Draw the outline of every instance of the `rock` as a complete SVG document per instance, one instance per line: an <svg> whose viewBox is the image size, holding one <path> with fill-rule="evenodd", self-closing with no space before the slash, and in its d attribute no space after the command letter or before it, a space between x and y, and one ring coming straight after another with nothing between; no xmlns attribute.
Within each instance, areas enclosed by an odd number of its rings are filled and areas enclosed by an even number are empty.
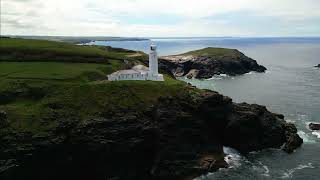
<svg viewBox="0 0 320 180"><path fill-rule="evenodd" d="M17 165L15 163L15 159L10 159L6 160L3 160L5 161L0 160L0 172L1 176L0 177L3 176L5 180L6 179L11 179L9 178L13 176L12 172L13 174L14 170L14 167L15 169Z"/></svg>
<svg viewBox="0 0 320 180"><path fill-rule="evenodd" d="M303 142L303 140L304 139L300 138L298 134L292 134L292 135L288 137L287 141L284 145L282 149L288 153L292 153L293 151L299 147L300 147Z"/></svg>
<svg viewBox="0 0 320 180"><path fill-rule="evenodd" d="M1 110L0 111L0 128L4 127L8 125L7 117L7 113L5 111Z"/></svg>
<svg viewBox="0 0 320 180"><path fill-rule="evenodd" d="M309 126L310 129L313 130L320 130L320 123L310 123Z"/></svg>
<svg viewBox="0 0 320 180"><path fill-rule="evenodd" d="M297 129L294 124L290 123L285 123L284 126L286 138L286 142L283 146L282 149L288 153L292 153L293 151L299 147L300 147L303 142L303 139L299 137L297 133Z"/></svg>
<svg viewBox="0 0 320 180"><path fill-rule="evenodd" d="M281 119L284 119L284 115L282 114L280 114L274 113L275 116Z"/></svg>
<svg viewBox="0 0 320 180"><path fill-rule="evenodd" d="M198 70L194 69L193 69L189 71L187 75L186 73L186 77L189 79L192 79L193 77L197 77L197 76L199 72Z"/></svg>
<svg viewBox="0 0 320 180"><path fill-rule="evenodd" d="M273 147L276 148L281 146L288 141L286 134L289 130L285 127L287 123L276 115L268 111L264 106L255 105L251 105L244 103L236 104L232 109L232 113L228 116L228 120L225 128L223 134L224 134L224 138L223 142L228 146L232 147L243 153L260 150L265 148L269 148Z"/></svg>
<svg viewBox="0 0 320 180"><path fill-rule="evenodd" d="M105 112L101 112L99 117L89 117L80 121L64 119L57 121L58 125L47 134L33 135L29 133L23 133L3 132L0 136L1 145L0 150L0 179L126 179L164 179L173 180L192 179L196 177L228 166L224 159L223 146L230 146L245 154L249 152L269 148L280 148L284 143L283 150L291 152L302 144L301 138L296 134L297 130L293 124L286 123L279 115L269 112L264 106L242 103L233 103L230 98L209 90L204 90L195 94L187 94L171 97L160 97L158 101L142 112L138 112L134 109L115 110L111 115ZM14 158L14 163L5 163ZM5 117L3 112L1 117ZM35 174L33 170L38 170Z"/></svg>
<svg viewBox="0 0 320 180"><path fill-rule="evenodd" d="M246 56L242 53L237 50L226 49L232 52L231 54L216 54L206 55L190 55L187 53L184 55L167 56L159 58L159 68L177 77L185 76L188 78L210 78L214 75L222 74L233 75L243 74L247 73L251 71L261 72L265 72L266 68L260 65L254 60Z"/></svg>
<svg viewBox="0 0 320 180"><path fill-rule="evenodd" d="M316 67L320 68L320 64L319 64L314 67Z"/></svg>
<svg viewBox="0 0 320 180"><path fill-rule="evenodd" d="M285 122L284 127L286 131L286 136L287 138L293 134L297 133L297 129L293 123L286 123Z"/></svg>

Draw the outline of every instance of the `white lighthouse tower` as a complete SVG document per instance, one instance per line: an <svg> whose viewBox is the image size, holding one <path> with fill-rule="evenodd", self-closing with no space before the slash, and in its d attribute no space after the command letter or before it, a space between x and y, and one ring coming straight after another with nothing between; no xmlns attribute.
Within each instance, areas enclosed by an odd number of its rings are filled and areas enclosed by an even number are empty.
<svg viewBox="0 0 320 180"><path fill-rule="evenodd" d="M161 81L165 80L163 78L163 75L158 73L158 62L157 49L156 45L152 44L150 47L149 62L149 66L148 79L150 80Z"/></svg>
<svg viewBox="0 0 320 180"><path fill-rule="evenodd" d="M157 49L155 45L151 45L150 49L149 60L149 68L145 66L141 65L137 65L130 69L125 70L121 70L114 72L111 74L107 76L109 81L128 80L143 80L160 81L164 81L163 75L158 73L158 60L157 53L156 49Z"/></svg>

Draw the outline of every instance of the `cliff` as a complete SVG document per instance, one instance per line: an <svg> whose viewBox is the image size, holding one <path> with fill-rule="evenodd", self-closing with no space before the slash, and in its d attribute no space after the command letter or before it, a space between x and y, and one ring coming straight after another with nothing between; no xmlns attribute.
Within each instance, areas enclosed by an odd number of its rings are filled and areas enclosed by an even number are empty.
<svg viewBox="0 0 320 180"><path fill-rule="evenodd" d="M125 82L120 84L115 83L109 84L87 85L66 88L57 95L41 101L43 113L30 119L20 118L10 108L0 107L7 110L0 112L0 126L0 175L1 179L137 179L188 179L229 166L224 160L223 146L233 147L243 153L269 148L283 148L286 152L291 152L302 144L302 140L296 133L297 131L293 124L286 123L281 115L272 113L262 106L243 103L239 104L233 103L231 99L212 91L199 90L187 85L160 85L165 91L160 92L154 84L138 84ZM136 90L143 88L145 93Z"/></svg>
<svg viewBox="0 0 320 180"><path fill-rule="evenodd" d="M289 153L301 145L302 139L297 135L295 126L284 121L282 115L271 113L264 106L233 103L231 99L213 91L201 90L165 75L165 82L139 81L126 81L110 82L104 80L107 74L145 59L144 55L138 57L136 52L121 49L90 47L72 47L66 51L72 51L71 63L67 63L65 59L56 59L57 63L44 59L33 60L23 57L31 52L25 50L26 44L33 42L32 54L58 53L66 57L64 49L58 44L49 42L5 39L10 42L0 51L1 59L5 62L0 62L0 179L46 179L50 180L63 179L130 179L145 180L154 179L188 179L229 166L224 160L223 146L230 146L244 154L266 148L281 148ZM86 56L101 48L105 51L97 57L107 57L107 61L85 63L87 59L82 62L77 56ZM8 59L8 53L15 57L8 49L8 45L13 51L23 53L18 63L16 59ZM126 62L119 59L124 56L129 57ZM46 49L48 42L51 48ZM47 51L36 51L43 48ZM69 44L63 44L66 49Z"/></svg>
<svg viewBox="0 0 320 180"><path fill-rule="evenodd" d="M265 72L266 68L264 66L257 64L256 60L248 57L239 51L235 49L217 48L210 48L212 47L193 51L179 55L161 57L160 62L160 68L165 70L167 72L171 72L174 76L179 77L185 76L189 78L210 78L214 75L224 74L231 75L236 75L243 74L247 73L251 71L261 72Z"/></svg>

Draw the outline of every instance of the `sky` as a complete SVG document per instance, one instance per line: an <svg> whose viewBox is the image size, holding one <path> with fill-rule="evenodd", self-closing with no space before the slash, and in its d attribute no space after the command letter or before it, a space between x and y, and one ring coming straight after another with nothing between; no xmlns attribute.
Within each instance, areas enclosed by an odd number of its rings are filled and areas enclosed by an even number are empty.
<svg viewBox="0 0 320 180"><path fill-rule="evenodd" d="M134 37L199 37L232 36L248 37L285 36L320 36L320 0L0 0L1 4L1 35L41 35L58 36L62 35L67 36L111 36Z"/></svg>

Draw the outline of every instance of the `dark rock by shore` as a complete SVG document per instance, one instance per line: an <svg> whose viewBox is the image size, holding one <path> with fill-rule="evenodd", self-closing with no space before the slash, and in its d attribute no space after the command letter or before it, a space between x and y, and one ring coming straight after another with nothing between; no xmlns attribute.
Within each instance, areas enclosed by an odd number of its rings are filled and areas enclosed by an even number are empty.
<svg viewBox="0 0 320 180"><path fill-rule="evenodd" d="M231 75L238 75L247 73L251 71L261 72L265 72L266 68L264 66L260 65L254 60L246 56L242 53L235 49L213 48L205 48L205 49L194 51L180 55L160 57L159 62L159 67L164 70L173 74L174 76L179 77L185 76L189 78L210 78L214 75L224 74Z"/></svg>
<svg viewBox="0 0 320 180"><path fill-rule="evenodd" d="M319 64L314 67L316 67L320 68L320 64Z"/></svg>
<svg viewBox="0 0 320 180"><path fill-rule="evenodd" d="M0 128L4 127L8 124L7 119L7 113L4 111L0 110Z"/></svg>
<svg viewBox="0 0 320 180"><path fill-rule="evenodd" d="M309 126L310 129L313 130L320 130L320 123L310 123Z"/></svg>
<svg viewBox="0 0 320 180"><path fill-rule="evenodd" d="M102 113L97 117L80 122L71 119L60 121L58 126L48 134L33 135L29 133L12 132L0 127L0 179L96 179L137 179L141 180L158 179L174 180L185 179L191 179L202 174L215 171L228 165L224 160L223 146L233 147L243 153L269 148L279 148L283 146L285 151L290 152L301 145L302 140L296 133L296 129L293 124L288 124L283 120L283 116L269 112L264 106L242 103L233 103L230 98L211 91L203 91L198 96L189 94L184 97L161 97L154 106L147 109L142 113L125 109L116 110L112 112ZM5 113L0 113L0 119L6 118Z"/></svg>

